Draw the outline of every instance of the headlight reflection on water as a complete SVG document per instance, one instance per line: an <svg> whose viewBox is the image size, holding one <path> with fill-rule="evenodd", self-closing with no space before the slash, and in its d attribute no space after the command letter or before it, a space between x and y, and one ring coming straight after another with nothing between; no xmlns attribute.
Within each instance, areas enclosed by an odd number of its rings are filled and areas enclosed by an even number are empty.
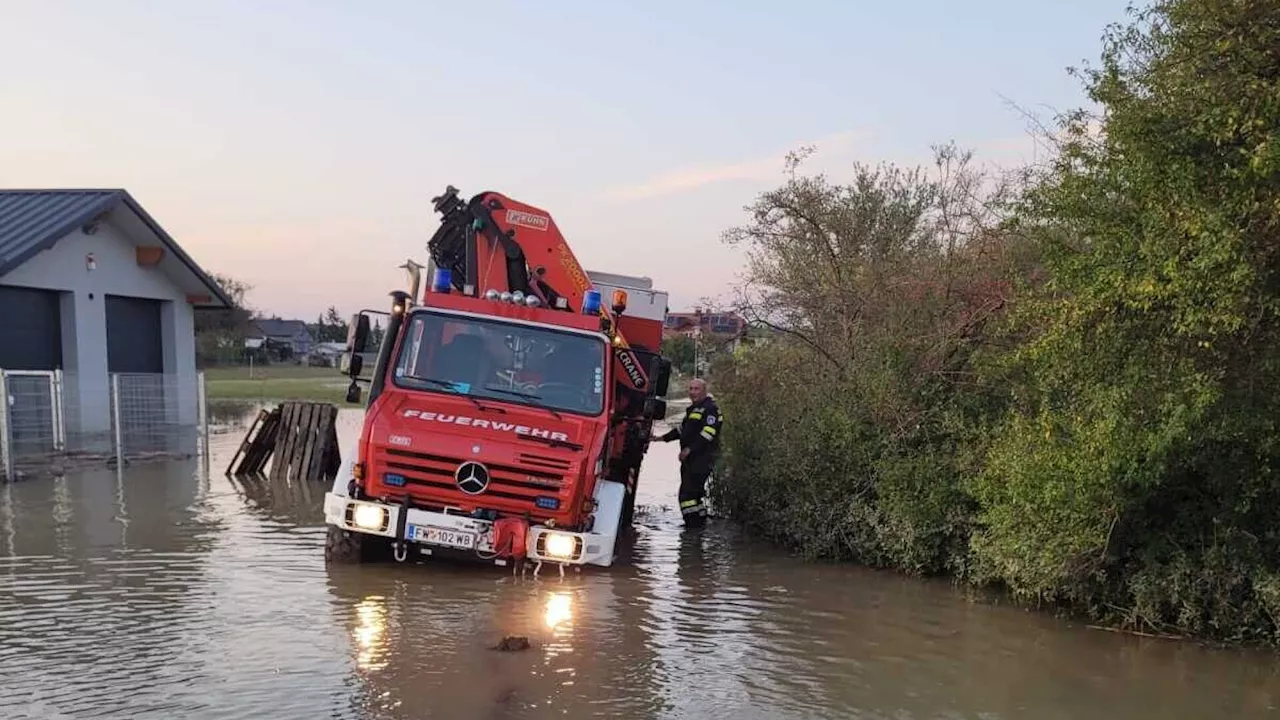
<svg viewBox="0 0 1280 720"><path fill-rule="evenodd" d="M368 596L356 604L357 624L353 631L358 650L357 657L357 667L363 670L379 670L386 666L386 649L384 643L387 624L387 614L385 600L382 596Z"/></svg>
<svg viewBox="0 0 1280 720"><path fill-rule="evenodd" d="M549 670L548 679L554 678L558 685L572 685L576 673L572 664L564 665L573 651L571 627L573 619L573 595L565 592L554 592L547 595L544 619L551 636L545 643L543 663Z"/></svg>
<svg viewBox="0 0 1280 720"><path fill-rule="evenodd" d="M572 620L572 597L567 593L551 593L547 600L545 622L548 628L553 630L562 624Z"/></svg>

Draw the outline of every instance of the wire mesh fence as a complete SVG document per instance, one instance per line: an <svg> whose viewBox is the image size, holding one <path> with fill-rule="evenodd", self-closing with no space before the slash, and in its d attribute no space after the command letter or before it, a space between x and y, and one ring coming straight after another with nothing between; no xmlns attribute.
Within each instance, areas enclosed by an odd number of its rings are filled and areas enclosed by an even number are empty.
<svg viewBox="0 0 1280 720"><path fill-rule="evenodd" d="M76 463L125 463L142 458L191 456L201 453L208 437L203 373L186 377L169 374L113 374L99 378L82 377L73 373L0 370L0 477L12 479L23 474L54 473Z"/></svg>
<svg viewBox="0 0 1280 720"><path fill-rule="evenodd" d="M4 391L5 439L6 455L12 453L15 457L47 454L56 452L60 447L57 393L52 373L18 372L4 372Z"/></svg>

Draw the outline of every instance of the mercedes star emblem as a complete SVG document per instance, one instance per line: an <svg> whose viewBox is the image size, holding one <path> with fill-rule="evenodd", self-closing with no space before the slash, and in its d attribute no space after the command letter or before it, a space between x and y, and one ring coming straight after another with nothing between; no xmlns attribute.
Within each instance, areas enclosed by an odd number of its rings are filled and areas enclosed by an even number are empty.
<svg viewBox="0 0 1280 720"><path fill-rule="evenodd" d="M472 495L483 493L490 482L490 474L486 467L479 462L469 461L460 465L455 473L456 483L463 492Z"/></svg>

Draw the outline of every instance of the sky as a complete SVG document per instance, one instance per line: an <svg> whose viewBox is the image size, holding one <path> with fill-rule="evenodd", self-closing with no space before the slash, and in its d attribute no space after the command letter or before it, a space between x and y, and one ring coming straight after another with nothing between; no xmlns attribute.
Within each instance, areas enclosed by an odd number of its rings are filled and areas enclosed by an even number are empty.
<svg viewBox="0 0 1280 720"><path fill-rule="evenodd" d="M781 182L784 155L805 144L818 150L806 166L841 181L856 162L927 163L933 144L954 141L987 162L1008 165L1035 159L1035 147L1018 106L1047 117L1086 103L1079 83L1066 69L1097 61L1104 26L1124 20L1127 0L922 0L898 4L865 1L529 2L452 3L405 0L141 1L0 0L0 188L117 187L127 189L203 268L250 283L249 304L261 312L311 320L331 305L346 315L363 308L384 309L391 290L405 287L404 260L427 262L426 243L439 221L429 201L451 183L466 197L489 189L549 211L586 269L651 277L677 312L705 299L727 299L740 281L743 257L720 240L723 231L746 221L745 204Z"/></svg>

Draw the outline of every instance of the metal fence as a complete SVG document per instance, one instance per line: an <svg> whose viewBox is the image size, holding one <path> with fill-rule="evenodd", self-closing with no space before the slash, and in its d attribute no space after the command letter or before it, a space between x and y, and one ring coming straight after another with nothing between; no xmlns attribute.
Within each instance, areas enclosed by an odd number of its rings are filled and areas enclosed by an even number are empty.
<svg viewBox="0 0 1280 720"><path fill-rule="evenodd" d="M113 463L122 464L149 457L182 457L207 453L208 431L203 372L191 379L167 374L111 374L102 378L84 378L73 373L0 370L0 477L11 479L27 474L57 473L75 464Z"/></svg>

